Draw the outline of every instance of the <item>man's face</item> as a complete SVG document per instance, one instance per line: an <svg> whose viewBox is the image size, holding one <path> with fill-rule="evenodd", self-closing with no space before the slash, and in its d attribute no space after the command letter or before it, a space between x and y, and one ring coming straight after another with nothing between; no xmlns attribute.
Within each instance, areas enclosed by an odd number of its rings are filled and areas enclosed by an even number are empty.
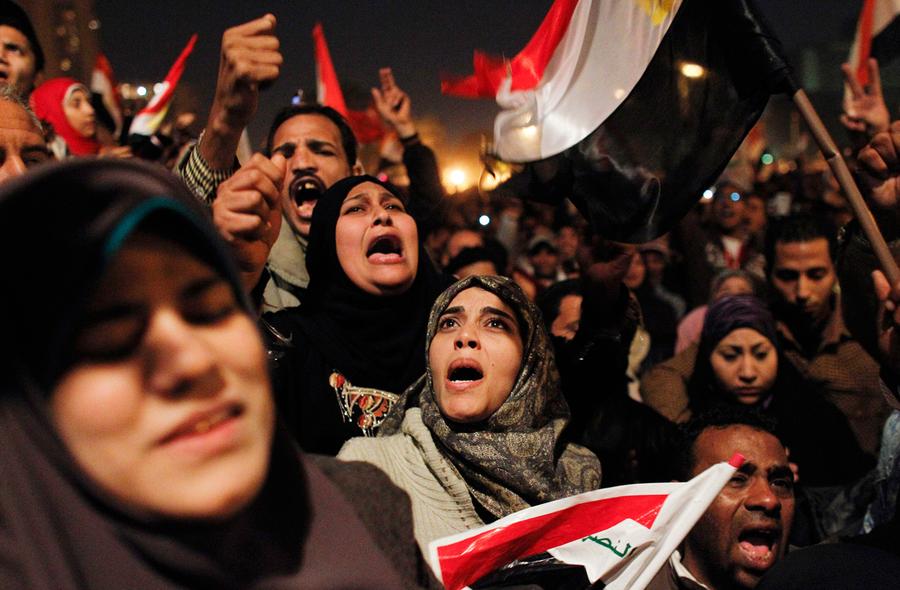
<svg viewBox="0 0 900 590"><path fill-rule="evenodd" d="M559 256L557 252L546 247L542 247L529 258L534 270L535 277L540 278L554 278L558 270Z"/></svg>
<svg viewBox="0 0 900 590"><path fill-rule="evenodd" d="M765 229L767 222L766 202L763 198L757 195L749 195L744 200L745 202L744 213L742 221L751 233L760 233Z"/></svg>
<svg viewBox="0 0 900 590"><path fill-rule="evenodd" d="M15 28L5 25L0 25L0 84L7 84L15 87L20 96L26 97L33 90L36 73L36 58L30 43L25 35Z"/></svg>
<svg viewBox="0 0 900 590"><path fill-rule="evenodd" d="M776 243L771 279L772 284L789 313L794 314L794 318L777 318L783 320L798 319L812 327L822 327L832 313L832 294L837 280L827 241L824 237L805 242Z"/></svg>
<svg viewBox="0 0 900 590"><path fill-rule="evenodd" d="M717 190L713 204L713 215L716 225L723 231L728 232L738 227L742 222L745 206L744 201L737 189L737 187L726 185Z"/></svg>
<svg viewBox="0 0 900 590"><path fill-rule="evenodd" d="M313 210L320 195L333 184L352 174L352 163L348 162L338 127L327 117L316 114L302 114L292 117L281 124L274 134L272 153L282 153L288 161L282 189L282 195L284 216L293 231L304 238L308 237Z"/></svg>
<svg viewBox="0 0 900 590"><path fill-rule="evenodd" d="M51 159L43 137L24 108L17 104L4 100L0 100L0 183L17 176L24 174L28 168Z"/></svg>
<svg viewBox="0 0 900 590"><path fill-rule="evenodd" d="M684 550L684 564L697 579L713 588L753 588L764 574L785 554L794 514L793 477L783 445L772 435L745 425L733 425L722 428L712 427L704 430L694 443L693 477L713 465L729 459L736 452L745 456L745 462L719 494L685 539Z"/></svg>

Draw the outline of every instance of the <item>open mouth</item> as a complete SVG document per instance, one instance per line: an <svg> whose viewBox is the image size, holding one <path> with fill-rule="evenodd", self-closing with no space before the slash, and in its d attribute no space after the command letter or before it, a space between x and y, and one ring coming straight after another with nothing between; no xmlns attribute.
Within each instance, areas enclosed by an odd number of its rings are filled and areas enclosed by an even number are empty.
<svg viewBox="0 0 900 590"><path fill-rule="evenodd" d="M780 530L776 528L752 528L743 531L738 537L739 545L744 554L758 567L768 567L774 563L775 555L775 548L780 539Z"/></svg>
<svg viewBox="0 0 900 590"><path fill-rule="evenodd" d="M295 177L289 186L289 194L292 200L298 207L307 202L318 200L325 191L324 183L319 179L313 176L306 176L302 177Z"/></svg>
<svg viewBox="0 0 900 590"><path fill-rule="evenodd" d="M370 244L366 252L366 255L370 262L381 263L401 261L403 254L403 250L401 241L397 235L388 234L377 238Z"/></svg>
<svg viewBox="0 0 900 590"><path fill-rule="evenodd" d="M447 380L452 383L463 384L475 382L481 380L484 376L482 368L476 361L468 359L463 359L452 362L449 368Z"/></svg>

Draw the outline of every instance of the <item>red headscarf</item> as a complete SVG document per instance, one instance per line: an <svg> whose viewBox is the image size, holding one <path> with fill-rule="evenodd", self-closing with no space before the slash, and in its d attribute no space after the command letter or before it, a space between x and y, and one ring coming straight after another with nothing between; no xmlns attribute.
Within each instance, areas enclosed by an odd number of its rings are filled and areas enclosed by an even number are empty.
<svg viewBox="0 0 900 590"><path fill-rule="evenodd" d="M35 89L32 93L30 99L31 106L38 118L51 124L56 134L64 139L72 155L94 155L99 152L100 144L95 138L84 136L72 127L65 113L63 106L66 99L75 91L79 89L84 90L88 98L91 94L84 85L71 78L62 77L48 80Z"/></svg>

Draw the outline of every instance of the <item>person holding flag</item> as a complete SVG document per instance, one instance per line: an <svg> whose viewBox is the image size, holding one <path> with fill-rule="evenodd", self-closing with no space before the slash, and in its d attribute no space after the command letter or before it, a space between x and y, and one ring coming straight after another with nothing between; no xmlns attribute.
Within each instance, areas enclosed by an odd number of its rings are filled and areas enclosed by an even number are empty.
<svg viewBox="0 0 900 590"><path fill-rule="evenodd" d="M648 586L648 590L743 590L755 587L763 575L785 556L795 513L794 482L785 447L775 433L773 424L752 410L737 408L720 408L701 415L685 425L676 466L680 480L686 481L713 465L729 459L736 451L745 457L745 461L687 535L681 548L673 553L666 565Z"/></svg>

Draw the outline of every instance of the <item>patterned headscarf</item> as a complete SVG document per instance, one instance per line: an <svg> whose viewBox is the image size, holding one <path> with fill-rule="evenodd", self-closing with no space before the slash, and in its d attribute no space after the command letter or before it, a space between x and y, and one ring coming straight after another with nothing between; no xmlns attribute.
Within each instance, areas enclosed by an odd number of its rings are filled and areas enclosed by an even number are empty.
<svg viewBox="0 0 900 590"><path fill-rule="evenodd" d="M405 405L420 406L424 423L432 433L438 447L460 472L473 496L482 507L498 518L530 506L598 488L601 476L600 461L586 448L561 442L561 434L569 419L569 410L560 388L560 381L549 339L541 321L539 312L514 282L506 278L494 276L470 276L452 285L435 302L429 318L427 334L426 359L441 316L456 296L468 288L478 288L493 293L513 309L519 322L523 341L522 364L511 392L500 408L475 430L469 425L463 429L445 419L435 400L432 371L429 365L425 375L404 393L405 399L395 406L395 415L383 425L379 435L396 432Z"/></svg>

